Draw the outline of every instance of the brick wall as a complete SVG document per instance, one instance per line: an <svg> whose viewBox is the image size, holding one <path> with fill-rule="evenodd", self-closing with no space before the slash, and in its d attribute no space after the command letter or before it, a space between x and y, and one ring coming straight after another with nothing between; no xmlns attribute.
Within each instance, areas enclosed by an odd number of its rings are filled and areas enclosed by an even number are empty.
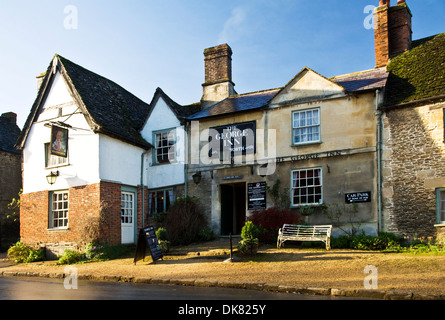
<svg viewBox="0 0 445 320"><path fill-rule="evenodd" d="M435 192L436 188L445 187L445 156L443 110L444 105L439 104L413 108L407 108L388 111L384 119L383 181L384 226L385 230L403 235L431 236L435 235L436 213L436 205Z"/></svg>
<svg viewBox="0 0 445 320"><path fill-rule="evenodd" d="M116 245L121 243L121 219L120 215L121 207L121 185L103 181L97 184L71 188L69 190L69 228L65 230L49 229L49 192L45 191L23 194L21 198L21 241L34 247L38 247L47 244L68 243L72 243L74 247L81 248L90 241L87 236L85 226L98 219L101 211L105 218L102 223L99 241L107 243L111 245ZM138 227L141 223L140 217L139 221Z"/></svg>
<svg viewBox="0 0 445 320"><path fill-rule="evenodd" d="M232 71L231 62L232 50L227 44L223 44L215 47L209 48L204 51L205 59L205 79L206 83L210 83L221 80L232 80Z"/></svg>

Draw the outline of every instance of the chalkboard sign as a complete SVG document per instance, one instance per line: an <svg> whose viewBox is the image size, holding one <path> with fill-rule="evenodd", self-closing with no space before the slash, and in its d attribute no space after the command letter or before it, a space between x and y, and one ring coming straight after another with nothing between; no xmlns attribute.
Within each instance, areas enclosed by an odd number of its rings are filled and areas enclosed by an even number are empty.
<svg viewBox="0 0 445 320"><path fill-rule="evenodd" d="M258 182L256 183L249 183L248 186L248 210L253 210L266 209L266 182Z"/></svg>
<svg viewBox="0 0 445 320"><path fill-rule="evenodd" d="M163 255L153 226L149 226L140 230L138 240L134 261L135 265L137 261L145 258L146 248L149 247L153 261L154 262L160 259L163 259Z"/></svg>
<svg viewBox="0 0 445 320"><path fill-rule="evenodd" d="M355 193L349 193L345 194L345 202L349 204L356 203L362 203L371 202L371 192L357 192Z"/></svg>

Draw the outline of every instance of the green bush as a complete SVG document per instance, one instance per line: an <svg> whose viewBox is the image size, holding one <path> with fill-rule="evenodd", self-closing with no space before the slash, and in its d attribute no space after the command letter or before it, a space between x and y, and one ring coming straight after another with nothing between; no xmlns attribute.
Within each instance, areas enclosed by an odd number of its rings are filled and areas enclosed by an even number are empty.
<svg viewBox="0 0 445 320"><path fill-rule="evenodd" d="M210 241L215 239L215 237L216 237L214 232L213 229L207 226L205 227L199 231L199 239L202 241Z"/></svg>
<svg viewBox="0 0 445 320"><path fill-rule="evenodd" d="M78 251L69 249L65 249L63 253L59 258L59 259L57 263L58 265L73 264L77 263L83 259L84 258L84 254Z"/></svg>
<svg viewBox="0 0 445 320"><path fill-rule="evenodd" d="M84 254L86 259L93 261L104 261L116 258L128 252L128 248L124 245L110 246L107 244L102 244L91 242L86 246Z"/></svg>
<svg viewBox="0 0 445 320"><path fill-rule="evenodd" d="M156 236L159 241L164 241L168 240L168 234L166 229L162 227L161 227L157 229L155 233L156 233Z"/></svg>
<svg viewBox="0 0 445 320"><path fill-rule="evenodd" d="M13 260L17 263L29 263L37 261L42 261L45 257L45 253L43 248L37 249L39 250L34 250L29 247L22 242L18 242L13 246L8 249L7 255L8 259Z"/></svg>
<svg viewBox="0 0 445 320"><path fill-rule="evenodd" d="M251 255L256 254L258 247L259 242L258 238L260 231L258 227L254 225L252 221L247 221L243 227L241 231L241 236L242 240L238 243L238 249L241 254L247 254Z"/></svg>
<svg viewBox="0 0 445 320"><path fill-rule="evenodd" d="M364 250L388 250L388 248L394 248L403 245L404 239L395 235L391 233L381 233L377 236L366 235L363 231L362 233L357 235L351 236L343 235L331 239L331 247L334 248L355 249Z"/></svg>

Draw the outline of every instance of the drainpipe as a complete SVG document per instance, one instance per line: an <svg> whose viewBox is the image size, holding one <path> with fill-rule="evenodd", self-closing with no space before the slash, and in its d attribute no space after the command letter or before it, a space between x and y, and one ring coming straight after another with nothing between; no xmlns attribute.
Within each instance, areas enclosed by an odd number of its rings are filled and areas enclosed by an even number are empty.
<svg viewBox="0 0 445 320"><path fill-rule="evenodd" d="M380 90L376 90L376 106L377 126L377 176L378 184L377 182L378 204L378 233L382 232L383 228L382 219L382 125L383 127L382 120L382 113L379 109L380 99Z"/></svg>
<svg viewBox="0 0 445 320"><path fill-rule="evenodd" d="M188 146L188 126L189 122L187 121L185 121L184 128L185 133L184 136L184 198L187 199L188 193L188 151L189 153Z"/></svg>
<svg viewBox="0 0 445 320"><path fill-rule="evenodd" d="M142 206L142 226L144 229L145 225L145 203L144 178L144 161L145 155L147 155L149 151L147 150L141 154L141 182L140 182L142 189L142 200L141 198Z"/></svg>

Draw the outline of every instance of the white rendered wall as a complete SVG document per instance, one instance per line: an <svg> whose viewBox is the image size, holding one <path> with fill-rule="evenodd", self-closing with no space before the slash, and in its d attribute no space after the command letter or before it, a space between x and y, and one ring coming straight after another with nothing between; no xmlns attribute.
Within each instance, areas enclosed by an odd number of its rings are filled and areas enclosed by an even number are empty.
<svg viewBox="0 0 445 320"><path fill-rule="evenodd" d="M145 158L144 171L145 169L145 181L144 185L150 189L154 189L177 185L184 183L184 175L185 137L184 128L176 116L162 98L159 98L148 119L141 133L144 139L154 145L153 136L154 132L169 129L176 129L176 139L177 143L176 152L176 156L177 162L169 164L157 164L153 163L153 155L151 150Z"/></svg>

